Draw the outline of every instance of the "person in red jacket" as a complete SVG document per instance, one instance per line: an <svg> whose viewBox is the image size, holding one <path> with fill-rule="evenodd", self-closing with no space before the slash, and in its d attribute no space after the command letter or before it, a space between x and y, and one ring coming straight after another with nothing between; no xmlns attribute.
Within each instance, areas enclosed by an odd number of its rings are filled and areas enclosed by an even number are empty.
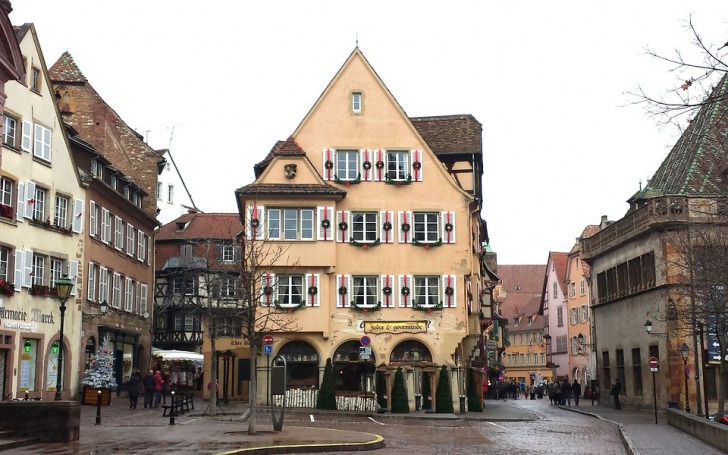
<svg viewBox="0 0 728 455"><path fill-rule="evenodd" d="M154 374L154 406L155 408L160 406L162 396L163 382L161 372L157 370Z"/></svg>
<svg viewBox="0 0 728 455"><path fill-rule="evenodd" d="M485 407L485 400L487 396L488 390L488 380L486 377L483 381L482 387L483 393L483 407Z"/></svg>

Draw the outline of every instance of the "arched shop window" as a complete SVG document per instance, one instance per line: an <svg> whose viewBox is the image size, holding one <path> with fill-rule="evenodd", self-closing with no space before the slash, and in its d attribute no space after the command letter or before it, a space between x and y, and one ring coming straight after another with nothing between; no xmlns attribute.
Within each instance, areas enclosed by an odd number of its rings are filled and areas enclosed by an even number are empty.
<svg viewBox="0 0 728 455"><path fill-rule="evenodd" d="M414 340L408 340L399 344L393 349L390 360L392 362L432 362L432 355L429 349L421 342Z"/></svg>
<svg viewBox="0 0 728 455"><path fill-rule="evenodd" d="M373 384L373 379L375 368L375 360L373 351L368 355L362 355L360 350L361 344L359 340L353 340L344 343L334 352L333 364L336 375L336 391L370 391Z"/></svg>
<svg viewBox="0 0 728 455"><path fill-rule="evenodd" d="M278 354L285 358L287 365L287 384L288 388L319 388L319 357L314 348L308 343L304 341L296 340L284 345L281 349Z"/></svg>
<svg viewBox="0 0 728 455"><path fill-rule="evenodd" d="M90 336L87 341L85 351L86 356L85 357L85 361L86 369L88 369L92 358L96 353L96 342L94 337Z"/></svg>

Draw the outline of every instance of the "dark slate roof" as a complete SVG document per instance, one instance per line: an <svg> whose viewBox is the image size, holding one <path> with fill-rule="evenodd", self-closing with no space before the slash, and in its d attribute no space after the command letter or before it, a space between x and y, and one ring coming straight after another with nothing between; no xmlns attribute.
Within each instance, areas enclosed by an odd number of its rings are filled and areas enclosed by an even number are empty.
<svg viewBox="0 0 728 455"><path fill-rule="evenodd" d="M325 184L265 184L253 183L240 188L235 191L236 195L251 196L249 195L272 196L288 195L291 196L312 195L335 196L343 198L347 195L346 191L337 188L331 185Z"/></svg>
<svg viewBox="0 0 728 455"><path fill-rule="evenodd" d="M426 117L414 117L409 119L433 152L438 155L463 154L482 154L482 125L471 114L459 115L440 116Z"/></svg>
<svg viewBox="0 0 728 455"><path fill-rule="evenodd" d="M641 200L664 195L707 196L728 196L728 164L725 157L728 153L728 74L722 78L706 101L643 190L636 193L629 201Z"/></svg>
<svg viewBox="0 0 728 455"><path fill-rule="evenodd" d="M18 42L22 41L22 40L27 32L29 31L32 24L30 23L26 23L20 26L14 26L13 28Z"/></svg>
<svg viewBox="0 0 728 455"><path fill-rule="evenodd" d="M297 143L291 135L286 141L277 141L268 154L262 161L254 165L254 169L256 177L257 178L272 160L275 156L306 156L306 154L303 150Z"/></svg>
<svg viewBox="0 0 728 455"><path fill-rule="evenodd" d="M51 67L48 72L51 79L55 82L87 82L86 78L82 73L74 61L70 53L66 50Z"/></svg>

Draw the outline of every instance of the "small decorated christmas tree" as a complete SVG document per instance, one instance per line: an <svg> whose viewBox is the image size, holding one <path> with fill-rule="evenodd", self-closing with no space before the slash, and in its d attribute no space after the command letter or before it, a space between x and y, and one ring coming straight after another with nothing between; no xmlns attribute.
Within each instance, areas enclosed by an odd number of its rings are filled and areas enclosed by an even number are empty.
<svg viewBox="0 0 728 455"><path fill-rule="evenodd" d="M318 409L333 410L337 409L335 390L335 373L331 358L328 358L325 366L322 384L318 394L316 408Z"/></svg>
<svg viewBox="0 0 728 455"><path fill-rule="evenodd" d="M82 384L88 386L95 388L102 388L115 389L117 385L113 370L113 353L110 344L110 338L107 334L99 347L97 354L93 356L90 362L89 367L85 372Z"/></svg>

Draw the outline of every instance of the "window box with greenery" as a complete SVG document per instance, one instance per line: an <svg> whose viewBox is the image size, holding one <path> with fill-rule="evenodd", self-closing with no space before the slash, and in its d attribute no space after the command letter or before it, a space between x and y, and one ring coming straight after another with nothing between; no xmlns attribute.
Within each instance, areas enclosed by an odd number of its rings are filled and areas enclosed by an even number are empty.
<svg viewBox="0 0 728 455"><path fill-rule="evenodd" d="M31 295L40 296L53 296L57 295L57 291L55 287L52 288L48 286L42 285L32 285L30 289Z"/></svg>
<svg viewBox="0 0 728 455"><path fill-rule="evenodd" d="M11 219L13 218L15 214L14 209L12 206L4 204L0 204L0 216Z"/></svg>
<svg viewBox="0 0 728 455"><path fill-rule="evenodd" d="M14 284L3 280L0 280L0 295L11 296L13 296L15 292L15 288Z"/></svg>

